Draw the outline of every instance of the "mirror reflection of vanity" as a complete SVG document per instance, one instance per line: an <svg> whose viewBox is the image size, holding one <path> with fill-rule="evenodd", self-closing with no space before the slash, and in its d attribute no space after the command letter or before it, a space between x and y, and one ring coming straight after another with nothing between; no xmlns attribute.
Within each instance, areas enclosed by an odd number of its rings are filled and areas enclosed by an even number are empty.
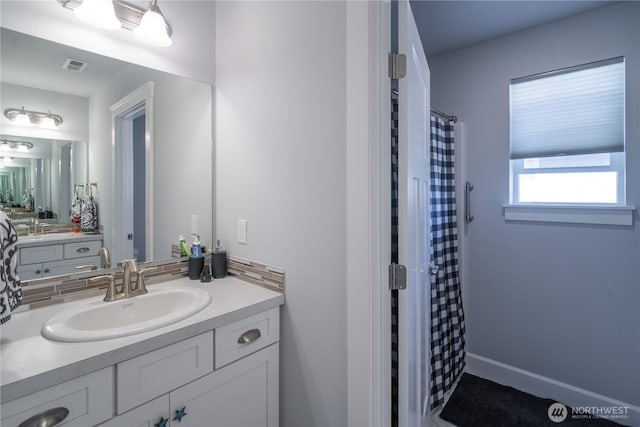
<svg viewBox="0 0 640 427"><path fill-rule="evenodd" d="M36 218L40 223L57 224L69 224L72 197L70 191L76 183L87 182L88 157L86 142L37 138L0 134L0 208L8 214L14 224L32 224ZM25 206L24 198L27 193L32 195L34 202L33 208ZM15 144L29 144L30 150L10 150Z"/></svg>
<svg viewBox="0 0 640 427"><path fill-rule="evenodd" d="M65 120L57 130L18 127L3 116L0 139L31 142L34 146L31 152L11 155L4 173L0 173L0 194L13 193L13 200L0 201L3 210L12 216L16 224L31 227L22 240L52 239L65 262L71 267L96 264L101 267L100 259L64 258L73 248L84 250L91 241L90 253L93 257L96 243L109 249L114 264L125 258L136 257L140 262L171 258L171 246L180 235L189 236L196 231L205 246L212 247L213 201L212 89L210 85L72 48L1 28L1 109L21 108L58 114ZM114 137L114 107L142 87L151 87L151 94L142 112L143 122L140 141L131 146L124 145ZM70 226L70 207L75 185L83 185L96 182L95 197L98 206L100 235L89 233L72 234L62 226ZM82 72L68 71L61 67L68 57L88 64ZM32 189L34 200L33 212L27 212L22 201L25 189ZM125 128L132 127L141 112L135 112L123 117ZM138 251L131 241L134 237L147 245ZM34 220L53 225L41 230L33 226ZM57 225L61 231L58 236L49 236ZM46 274L69 274L69 268L63 272ZM34 278L25 274L23 280Z"/></svg>

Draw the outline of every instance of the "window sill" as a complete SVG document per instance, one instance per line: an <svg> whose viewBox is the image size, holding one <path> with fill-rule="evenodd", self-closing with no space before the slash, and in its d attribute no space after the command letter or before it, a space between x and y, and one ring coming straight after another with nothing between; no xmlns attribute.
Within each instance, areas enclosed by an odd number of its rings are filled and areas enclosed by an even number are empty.
<svg viewBox="0 0 640 427"><path fill-rule="evenodd" d="M510 221L526 221L545 222L612 225L625 226L632 226L635 206L613 206L591 205L518 205L510 204L504 206L504 212L505 220Z"/></svg>

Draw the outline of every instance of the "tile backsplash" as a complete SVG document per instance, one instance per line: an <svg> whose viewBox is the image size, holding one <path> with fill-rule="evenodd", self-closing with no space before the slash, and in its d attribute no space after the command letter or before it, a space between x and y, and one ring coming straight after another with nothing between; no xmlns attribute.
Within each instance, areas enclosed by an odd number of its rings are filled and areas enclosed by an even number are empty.
<svg viewBox="0 0 640 427"><path fill-rule="evenodd" d="M22 282L23 299L22 304L15 312L25 311L26 310L105 294L107 284L103 280L97 283L90 281L91 278L107 274L115 276L117 286L122 283L122 272L118 267L106 270L80 273ZM228 274L242 280L280 292L284 292L284 269L235 257L229 257L227 261ZM188 264L185 258L172 258L172 259L140 263L139 268L155 268L154 271L145 272L146 284L150 285L187 276L188 272ZM210 253L205 253L206 262L210 265Z"/></svg>

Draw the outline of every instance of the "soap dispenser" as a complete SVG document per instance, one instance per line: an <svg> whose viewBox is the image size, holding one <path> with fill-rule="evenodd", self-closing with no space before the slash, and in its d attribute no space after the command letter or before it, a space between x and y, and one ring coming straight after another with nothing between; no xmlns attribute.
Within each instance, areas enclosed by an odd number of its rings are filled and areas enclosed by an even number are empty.
<svg viewBox="0 0 640 427"><path fill-rule="evenodd" d="M227 271L227 260L226 251L223 250L221 246L221 240L217 240L216 247L212 254L212 258L213 278L225 278Z"/></svg>
<svg viewBox="0 0 640 427"><path fill-rule="evenodd" d="M191 250L192 256L194 258L201 258L203 257L201 244L198 235L194 235L194 239Z"/></svg>

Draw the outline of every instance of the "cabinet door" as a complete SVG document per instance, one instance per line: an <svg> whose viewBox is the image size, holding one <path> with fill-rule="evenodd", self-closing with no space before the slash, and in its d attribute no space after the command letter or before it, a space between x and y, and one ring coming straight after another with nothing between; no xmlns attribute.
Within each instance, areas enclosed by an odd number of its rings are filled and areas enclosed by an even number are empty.
<svg viewBox="0 0 640 427"><path fill-rule="evenodd" d="M100 427L121 427L125 426L130 427L169 427L170 423L169 416L169 395L167 394L111 419L105 423L100 425Z"/></svg>
<svg viewBox="0 0 640 427"><path fill-rule="evenodd" d="M278 345L277 343L237 361L200 379L178 389L170 394L172 426L211 427L277 427L279 423L278 382ZM176 418L183 407L185 414L179 422Z"/></svg>
<svg viewBox="0 0 640 427"><path fill-rule="evenodd" d="M43 277L42 272L43 268L41 263L37 264L19 265L17 267L17 273L21 281L31 280L36 279Z"/></svg>

